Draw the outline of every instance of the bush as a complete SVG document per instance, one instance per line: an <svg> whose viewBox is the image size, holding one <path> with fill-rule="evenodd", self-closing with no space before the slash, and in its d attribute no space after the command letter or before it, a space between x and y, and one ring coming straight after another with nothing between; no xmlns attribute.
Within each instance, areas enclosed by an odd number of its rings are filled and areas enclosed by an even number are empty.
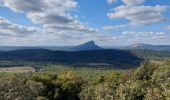
<svg viewBox="0 0 170 100"><path fill-rule="evenodd" d="M28 80L23 78L17 77L13 76L15 77L1 77L0 80L0 100L16 100L14 99L21 100L32 100L39 96L40 94L41 96L43 89L44 91L45 86L40 82L32 81L33 80Z"/></svg>
<svg viewBox="0 0 170 100"><path fill-rule="evenodd" d="M74 70L70 70L54 71L47 71L37 72L31 75L32 76L26 75L12 75L7 77L3 74L0 78L0 100L16 100L14 99L21 100L61 100L170 100L170 64L166 62L158 65L150 62L144 62L139 68L125 71L113 70L86 70L80 71L83 69Z"/></svg>
<svg viewBox="0 0 170 100"><path fill-rule="evenodd" d="M154 64L147 61L148 62L144 62L135 72L134 75L134 79L137 80L150 80L152 75L153 75L153 74L157 67L158 66Z"/></svg>
<svg viewBox="0 0 170 100"><path fill-rule="evenodd" d="M37 74L39 75L33 75L32 74L31 79L38 82L42 82L46 87L45 91L43 91L44 97L46 97L50 99L51 100L78 100L79 98L78 94L80 93L81 89L82 80L81 77L77 76L73 71L65 71L63 72L62 72L57 75L58 74L45 73L41 75Z"/></svg>
<svg viewBox="0 0 170 100"><path fill-rule="evenodd" d="M116 100L143 100L144 97L147 84L146 82L140 81L128 81L124 84L122 84L117 88L116 95Z"/></svg>

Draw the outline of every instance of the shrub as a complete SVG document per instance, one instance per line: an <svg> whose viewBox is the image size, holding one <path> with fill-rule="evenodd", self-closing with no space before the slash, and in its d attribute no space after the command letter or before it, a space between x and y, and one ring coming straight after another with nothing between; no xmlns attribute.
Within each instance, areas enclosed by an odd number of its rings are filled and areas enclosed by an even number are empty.
<svg viewBox="0 0 170 100"><path fill-rule="evenodd" d="M17 77L13 76L15 77L1 77L0 80L0 100L16 100L14 99L21 100L28 100L35 99L37 96L42 95L42 91L43 91L45 87L41 82L31 81L33 80L28 80L23 78Z"/></svg>
<svg viewBox="0 0 170 100"><path fill-rule="evenodd" d="M134 79L137 80L150 80L152 75L156 69L157 67L157 65L151 63L147 61L148 62L144 62L135 72L134 75Z"/></svg>

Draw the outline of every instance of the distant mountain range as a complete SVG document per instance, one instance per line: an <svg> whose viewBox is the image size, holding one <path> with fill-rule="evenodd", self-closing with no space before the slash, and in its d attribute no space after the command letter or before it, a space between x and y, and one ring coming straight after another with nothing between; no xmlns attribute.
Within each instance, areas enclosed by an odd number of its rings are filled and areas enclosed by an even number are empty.
<svg viewBox="0 0 170 100"><path fill-rule="evenodd" d="M170 51L170 45L153 45L140 43L136 43L136 44L129 45L129 46L122 47L120 48L127 49L144 49L147 50L145 49L150 50L161 50Z"/></svg>
<svg viewBox="0 0 170 100"><path fill-rule="evenodd" d="M135 67L145 60L166 60L170 59L170 52L166 51L145 50L141 49L125 50L107 49L93 50L75 51L61 51L42 49L21 49L23 50L5 51L0 51L0 61L12 61L29 61L52 62L61 63L84 64L82 65L91 64L106 64L121 68L122 67L127 68L132 67L130 68Z"/></svg>
<svg viewBox="0 0 170 100"><path fill-rule="evenodd" d="M45 49L52 50L67 51L76 51L91 50L97 50L102 49L102 48L96 45L94 41L89 41L89 42L76 46L0 46L0 51L11 51L15 50L28 49Z"/></svg>
<svg viewBox="0 0 170 100"><path fill-rule="evenodd" d="M92 41L76 46L62 46L64 47L58 46L46 46L40 47L42 46L32 47L14 47L10 46L6 47L0 47L0 61L6 60L10 60L23 61L21 60L28 61L38 61L66 63L82 63L84 64L89 63L96 64L100 63L109 64L119 67L124 67L128 68L130 67L134 67L138 65L145 60L166 60L170 59L170 48L167 44L167 46L160 45L162 46L157 45L139 44L135 44L123 47L118 47L115 49L105 49L98 46Z"/></svg>
<svg viewBox="0 0 170 100"><path fill-rule="evenodd" d="M15 50L28 49L43 49L52 50L67 51L76 51L97 50L106 49L105 47L101 47L97 45L96 45L94 41L90 41L88 42L87 42L83 44L76 46L33 46L35 47L31 46L0 46L0 51L11 51ZM119 47L107 47L107 49L126 49L124 50L128 49L126 50L132 49L136 49L151 50L161 50L170 51L170 45L153 45L140 43L136 43L131 45Z"/></svg>

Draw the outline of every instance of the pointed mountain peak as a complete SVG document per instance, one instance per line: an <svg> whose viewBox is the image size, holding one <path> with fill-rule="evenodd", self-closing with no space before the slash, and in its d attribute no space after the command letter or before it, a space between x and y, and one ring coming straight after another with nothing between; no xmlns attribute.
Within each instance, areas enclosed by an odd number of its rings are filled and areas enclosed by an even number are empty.
<svg viewBox="0 0 170 100"><path fill-rule="evenodd" d="M80 50L93 50L102 49L100 47L96 45L94 41L90 41L88 42L87 42L76 47L78 48L75 49Z"/></svg>
<svg viewBox="0 0 170 100"><path fill-rule="evenodd" d="M94 41L91 41L87 42L81 45L96 45Z"/></svg>

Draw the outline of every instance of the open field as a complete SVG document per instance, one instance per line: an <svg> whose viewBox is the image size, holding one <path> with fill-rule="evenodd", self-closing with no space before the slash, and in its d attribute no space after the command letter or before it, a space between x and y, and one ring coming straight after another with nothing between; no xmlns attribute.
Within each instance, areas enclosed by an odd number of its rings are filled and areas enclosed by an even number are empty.
<svg viewBox="0 0 170 100"><path fill-rule="evenodd" d="M35 72L35 69L31 67L27 66L25 67L6 67L0 68L0 72L26 72L24 73L31 72Z"/></svg>
<svg viewBox="0 0 170 100"><path fill-rule="evenodd" d="M163 64L165 62L161 61L155 60L150 60L151 63L158 64Z"/></svg>

